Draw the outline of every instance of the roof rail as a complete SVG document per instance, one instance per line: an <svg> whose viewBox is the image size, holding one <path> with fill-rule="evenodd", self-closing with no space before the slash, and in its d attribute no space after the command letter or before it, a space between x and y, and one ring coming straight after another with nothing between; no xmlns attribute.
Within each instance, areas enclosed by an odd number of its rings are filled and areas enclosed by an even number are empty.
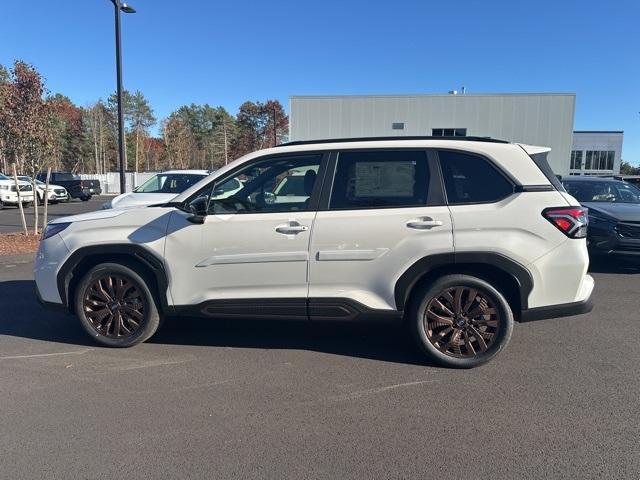
<svg viewBox="0 0 640 480"><path fill-rule="evenodd" d="M306 140L288 142L277 145L277 147L284 146L291 146L311 144L342 143L352 142L375 141L414 140L433 140L470 141L507 144L512 142L486 137L469 136L463 137L424 136L394 136L392 137L362 137L348 138L328 139Z"/></svg>

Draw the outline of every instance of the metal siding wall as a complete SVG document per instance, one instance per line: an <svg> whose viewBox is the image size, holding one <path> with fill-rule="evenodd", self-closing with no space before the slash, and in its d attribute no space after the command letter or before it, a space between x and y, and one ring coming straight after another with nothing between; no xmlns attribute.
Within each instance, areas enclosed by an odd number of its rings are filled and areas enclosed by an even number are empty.
<svg viewBox="0 0 640 480"><path fill-rule="evenodd" d="M575 94L472 95L462 95L376 96L291 97L291 141L302 140L372 136L390 136L431 135L432 128L467 128L467 135L492 137L510 141L550 147L549 161L555 173L568 174L575 105ZM405 130L391 130L392 122L405 122Z"/></svg>

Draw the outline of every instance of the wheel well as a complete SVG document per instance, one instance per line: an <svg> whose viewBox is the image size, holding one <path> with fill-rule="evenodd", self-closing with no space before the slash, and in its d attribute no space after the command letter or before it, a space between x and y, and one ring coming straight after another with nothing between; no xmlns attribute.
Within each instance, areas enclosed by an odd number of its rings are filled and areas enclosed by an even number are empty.
<svg viewBox="0 0 640 480"><path fill-rule="evenodd" d="M420 277L410 289L406 296L406 306L412 302L414 294L424 286L433 282L437 279L443 276L453 274L464 274L476 277L484 280L491 284L504 295L511 308L514 315L514 319L519 320L522 311L521 290L521 286L518 280L512 275L497 267L490 264L462 263L458 264L446 265L434 268Z"/></svg>
<svg viewBox="0 0 640 480"><path fill-rule="evenodd" d="M116 253L112 254L92 254L84 257L69 271L66 291L67 305L70 312L73 313L75 303L74 301L78 284L87 272L95 266L104 263L117 263L129 267L141 276L145 281L155 300L159 310L163 309L164 304L161 300L156 274L151 267L141 260L132 255L123 253Z"/></svg>

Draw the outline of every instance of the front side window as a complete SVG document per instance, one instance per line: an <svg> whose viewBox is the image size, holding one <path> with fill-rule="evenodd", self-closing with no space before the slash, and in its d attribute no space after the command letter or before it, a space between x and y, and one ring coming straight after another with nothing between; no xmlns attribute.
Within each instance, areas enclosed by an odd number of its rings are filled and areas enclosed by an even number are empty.
<svg viewBox="0 0 640 480"><path fill-rule="evenodd" d="M427 202L429 179L429 171L425 151L390 151L380 150L366 152L358 151L352 152L348 151L340 152L338 157L329 207L335 209L382 208L395 207L425 206Z"/></svg>
<svg viewBox="0 0 640 480"><path fill-rule="evenodd" d="M215 182L209 203L209 214L263 213L271 213L291 211L305 211L310 210L310 201L315 188L322 157L318 154L271 159L249 165L242 169L233 173L230 177L222 178Z"/></svg>
<svg viewBox="0 0 640 480"><path fill-rule="evenodd" d="M159 174L154 176L134 190L137 193L173 193L177 194L181 193L199 181L206 177L206 175L188 174Z"/></svg>
<svg viewBox="0 0 640 480"><path fill-rule="evenodd" d="M489 203L499 201L514 192L513 184L485 159L476 155L453 151L438 151L448 202L454 204Z"/></svg>

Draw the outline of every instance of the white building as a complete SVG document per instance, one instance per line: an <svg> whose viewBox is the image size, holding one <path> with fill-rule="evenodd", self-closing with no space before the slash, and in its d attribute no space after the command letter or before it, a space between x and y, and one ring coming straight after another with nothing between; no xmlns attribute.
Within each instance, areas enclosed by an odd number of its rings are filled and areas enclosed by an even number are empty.
<svg viewBox="0 0 640 480"><path fill-rule="evenodd" d="M570 157L570 175L616 175L620 174L622 148L623 140L623 131L574 131L572 149Z"/></svg>
<svg viewBox="0 0 640 480"><path fill-rule="evenodd" d="M526 93L521 94L393 95L369 96L291 96L290 101L290 141L332 138L375 137L384 136L473 136L490 137L509 141L550 147L549 162L556 174L567 175L569 171L575 106L575 93Z"/></svg>

